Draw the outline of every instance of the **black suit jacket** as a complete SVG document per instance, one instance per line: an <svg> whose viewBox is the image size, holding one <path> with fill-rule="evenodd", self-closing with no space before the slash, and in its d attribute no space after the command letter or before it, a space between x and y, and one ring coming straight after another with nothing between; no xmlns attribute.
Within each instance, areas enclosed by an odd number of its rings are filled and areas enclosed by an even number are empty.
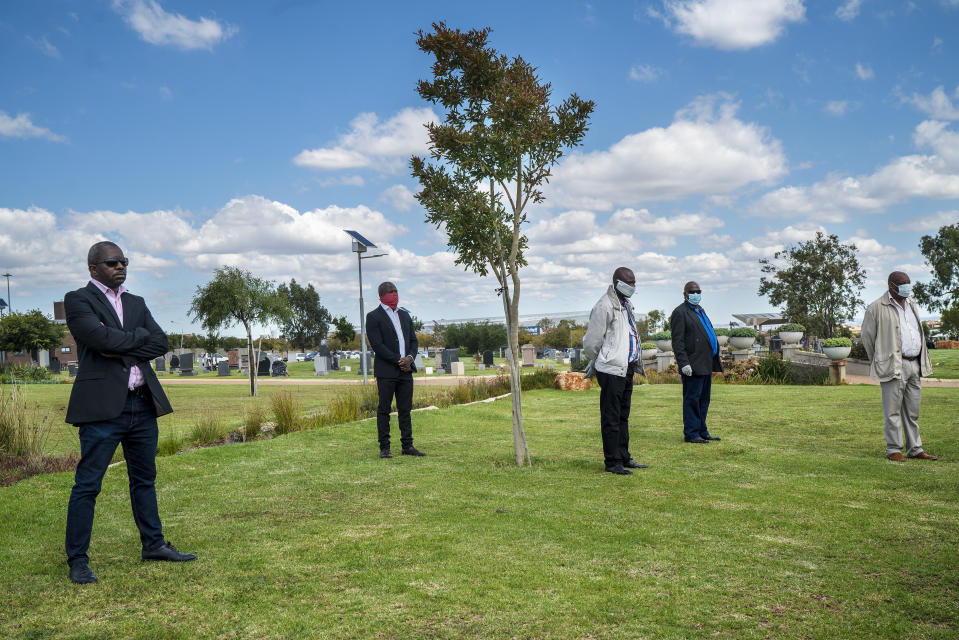
<svg viewBox="0 0 959 640"><path fill-rule="evenodd" d="M672 335L672 345L677 365L680 369L687 364L691 366L694 375L709 375L713 372L722 372L722 364L718 354L713 355L709 336L698 315L685 301L672 311L670 322L670 328Z"/></svg>
<svg viewBox="0 0 959 640"><path fill-rule="evenodd" d="M91 282L86 287L67 293L63 299L67 325L77 344L79 369L71 394L67 410L66 422L74 424L107 420L117 417L122 411L127 397L130 367L135 366L139 368L152 395L158 416L172 413L172 408L150 364L150 360L166 353L168 346L166 335L153 318L141 297L126 293L122 295L124 322L122 326L113 307L102 292Z"/></svg>
<svg viewBox="0 0 959 640"><path fill-rule="evenodd" d="M399 344L393 323L382 306L378 305L375 309L367 314L366 319L367 338L374 353L374 377L393 379L404 377L411 377L413 373L402 371L397 364L400 359L408 355L415 358L418 348L418 343L410 314L403 308L397 308L405 343L402 348Z"/></svg>

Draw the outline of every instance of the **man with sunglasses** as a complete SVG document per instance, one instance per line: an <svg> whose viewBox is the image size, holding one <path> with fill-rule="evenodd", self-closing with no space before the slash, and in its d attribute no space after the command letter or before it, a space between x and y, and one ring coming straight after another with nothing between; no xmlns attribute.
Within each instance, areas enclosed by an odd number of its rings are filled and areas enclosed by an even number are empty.
<svg viewBox="0 0 959 640"><path fill-rule="evenodd" d="M687 443L704 444L722 439L711 435L705 425L710 401L712 373L722 371L717 339L710 321L701 305L702 291L696 282L690 281L685 284L683 291L684 302L675 308L670 319L673 352L682 376L684 439Z"/></svg>
<svg viewBox="0 0 959 640"><path fill-rule="evenodd" d="M188 561L197 558L192 554L181 553L164 539L158 511L155 487L156 468L155 461L158 436L157 417L173 411L150 364L151 360L167 352L167 337L152 317L142 298L128 293L123 285L126 278L128 260L113 242L97 242L88 251L88 268L91 280L85 287L65 294L64 302L67 325L77 343L79 367L67 409L66 422L78 427L81 454L68 507L65 544L71 580L79 584L96 583L97 579L89 567L88 549L90 544L96 499L100 491L103 478L117 448L121 444L128 475L132 510L141 539L143 560Z"/></svg>

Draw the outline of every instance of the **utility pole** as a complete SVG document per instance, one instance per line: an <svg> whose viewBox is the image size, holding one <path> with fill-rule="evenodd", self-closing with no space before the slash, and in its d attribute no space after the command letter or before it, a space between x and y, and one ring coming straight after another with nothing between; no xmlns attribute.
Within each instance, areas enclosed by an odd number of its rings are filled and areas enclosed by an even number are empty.
<svg viewBox="0 0 959 640"><path fill-rule="evenodd" d="M7 298L8 312L7 310L8 316L12 311L12 299L10 293L10 279L14 274L6 273L1 276L5 277L7 282Z"/></svg>

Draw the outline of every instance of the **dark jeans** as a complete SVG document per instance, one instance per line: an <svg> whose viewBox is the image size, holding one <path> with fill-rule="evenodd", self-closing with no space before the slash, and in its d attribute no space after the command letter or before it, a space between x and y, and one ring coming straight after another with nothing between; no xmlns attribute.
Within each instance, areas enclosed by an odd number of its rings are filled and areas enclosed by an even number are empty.
<svg viewBox="0 0 959 640"><path fill-rule="evenodd" d="M706 424L707 413L709 407L712 375L695 375L693 376L682 376L683 392L683 407L684 439L689 440L698 437L707 438L709 434Z"/></svg>
<svg viewBox="0 0 959 640"><path fill-rule="evenodd" d="M596 371L597 381L601 388L600 402L601 420L601 430L605 462L607 467L625 463L632 458L628 450L629 441L628 424L633 386L633 369L631 365L625 377L617 376Z"/></svg>
<svg viewBox="0 0 959 640"><path fill-rule="evenodd" d="M381 450L390 448L390 414L394 396L395 395L402 448L413 447L413 439L410 412L412 407L413 389L413 380L411 376L396 379L384 378L376 378L379 397L379 402L377 412L377 425L379 445Z"/></svg>
<svg viewBox="0 0 959 640"><path fill-rule="evenodd" d="M140 533L143 548L152 548L164 542L155 489L156 466L155 461L158 437L158 429L154 404L148 392L144 390L144 395L132 394L128 395L123 411L118 417L108 421L78 424L81 457L76 469L75 482L69 500L66 530L66 550L69 565L79 561L88 561L87 551L90 544L96 499L100 491L104 475L118 445L122 445L129 481L130 497L134 519Z"/></svg>

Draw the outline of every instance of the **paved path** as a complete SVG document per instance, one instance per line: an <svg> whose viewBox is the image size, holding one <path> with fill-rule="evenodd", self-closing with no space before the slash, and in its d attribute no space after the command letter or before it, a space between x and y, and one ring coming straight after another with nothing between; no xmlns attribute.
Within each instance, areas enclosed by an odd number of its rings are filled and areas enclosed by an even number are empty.
<svg viewBox="0 0 959 640"><path fill-rule="evenodd" d="M357 379L351 379L320 377L310 378L298 378L286 377L280 378L264 377L256 379L258 386L330 386L363 385L363 379L357 375ZM163 376L158 379L164 385L198 384L203 385L240 385L249 386L249 379L244 377L205 378L193 377L169 377ZM474 379L479 379L492 376L459 376L446 375L442 376L415 378L415 385L447 386ZM370 375L370 384L375 385L375 379Z"/></svg>
<svg viewBox="0 0 959 640"><path fill-rule="evenodd" d="M931 378L923 378L922 383L923 387L934 387L959 388L959 379L939 379ZM846 374L846 381L850 384L868 384L878 386L879 382L868 376L854 375Z"/></svg>

